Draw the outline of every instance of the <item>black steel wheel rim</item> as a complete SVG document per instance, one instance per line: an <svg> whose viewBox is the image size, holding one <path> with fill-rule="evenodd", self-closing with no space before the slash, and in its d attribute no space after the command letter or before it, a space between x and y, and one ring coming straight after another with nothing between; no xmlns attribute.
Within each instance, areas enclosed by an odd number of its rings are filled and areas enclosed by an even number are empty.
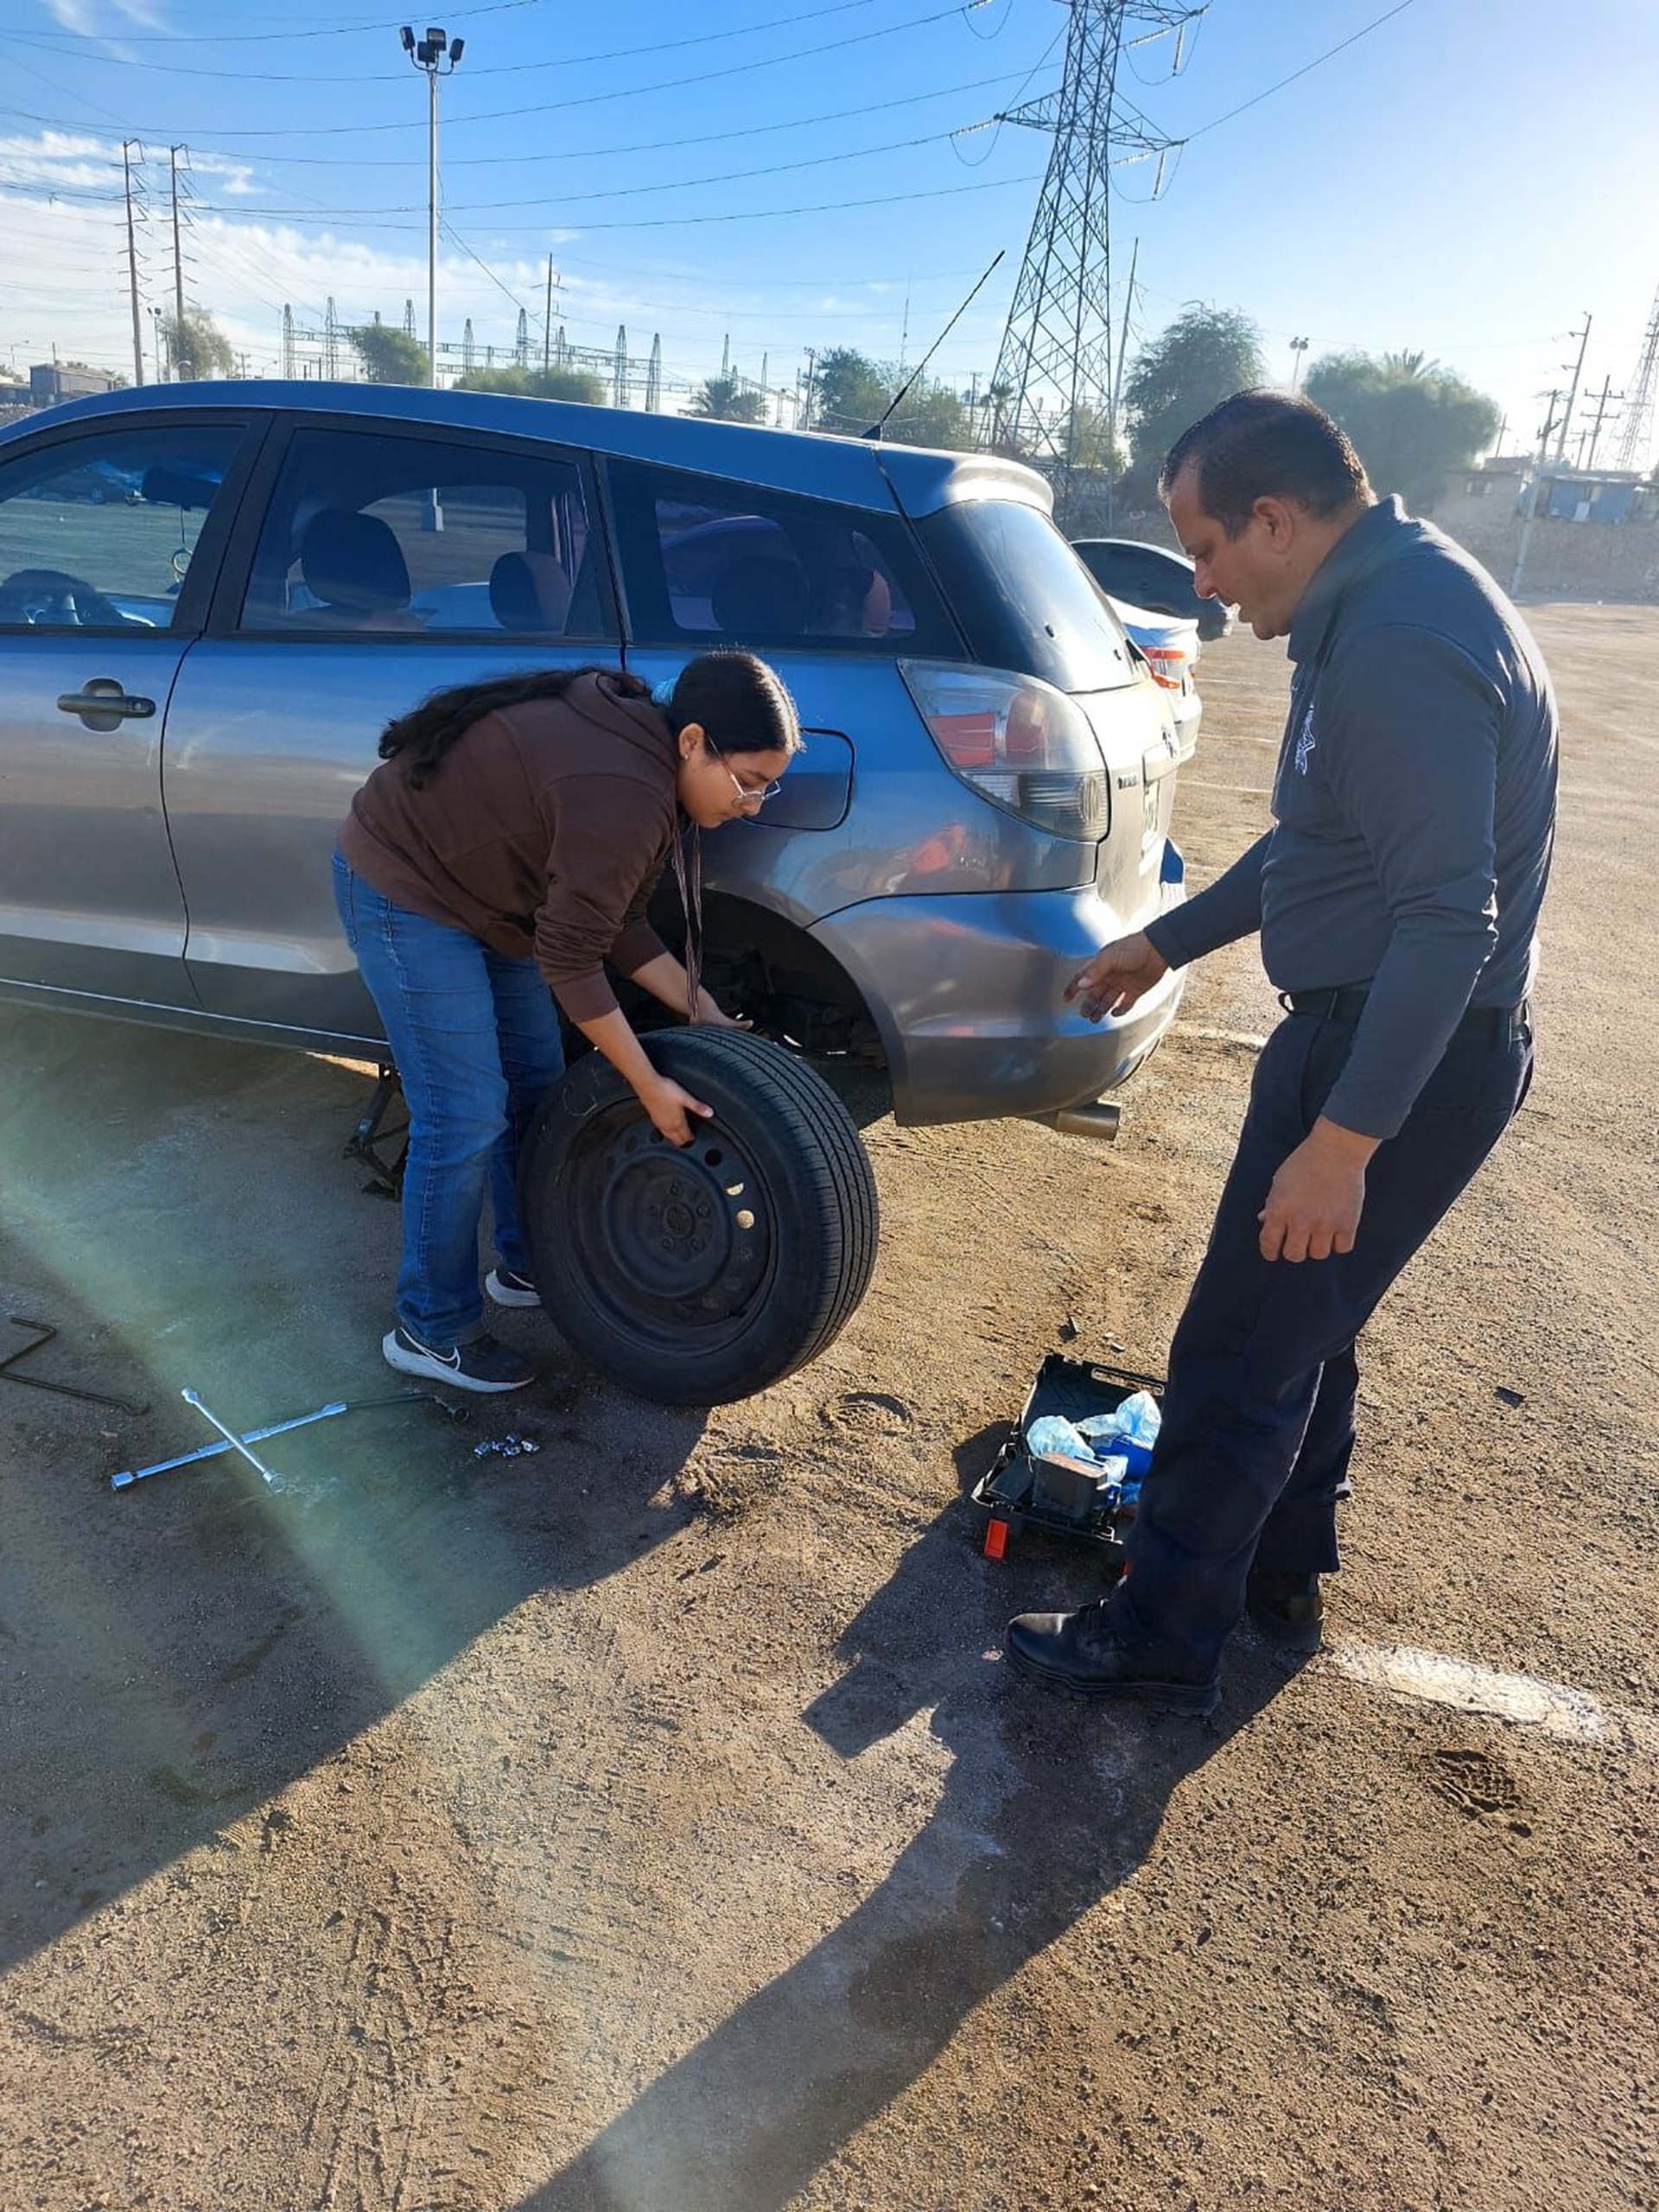
<svg viewBox="0 0 1659 2212"><path fill-rule="evenodd" d="M566 1217L552 1232L569 1237L577 1279L614 1325L645 1346L683 1345L689 1336L710 1349L741 1335L776 1270L775 1217L769 1194L750 1152L726 1129L700 1134L691 1146L679 1148L661 1137L631 1101L594 1114L572 1145L566 1172Z"/></svg>

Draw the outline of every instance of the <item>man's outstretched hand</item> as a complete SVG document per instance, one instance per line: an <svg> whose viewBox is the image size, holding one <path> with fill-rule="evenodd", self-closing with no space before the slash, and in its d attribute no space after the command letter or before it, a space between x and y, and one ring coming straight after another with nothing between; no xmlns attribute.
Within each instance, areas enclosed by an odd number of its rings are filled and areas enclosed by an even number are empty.
<svg viewBox="0 0 1659 2212"><path fill-rule="evenodd" d="M1108 944L1065 985L1065 1001L1079 1001L1079 1011L1091 1021L1126 1012L1168 972L1168 964L1143 932L1136 932Z"/></svg>

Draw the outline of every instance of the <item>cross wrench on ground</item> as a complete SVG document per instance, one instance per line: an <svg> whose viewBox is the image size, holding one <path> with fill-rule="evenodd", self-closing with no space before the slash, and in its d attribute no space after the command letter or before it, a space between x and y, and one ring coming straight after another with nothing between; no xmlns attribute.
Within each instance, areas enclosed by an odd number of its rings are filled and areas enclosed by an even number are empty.
<svg viewBox="0 0 1659 2212"><path fill-rule="evenodd" d="M251 1450L246 1443L222 1421L204 1403L194 1389L185 1386L181 1394L185 1402L194 1407L217 1430L229 1446L250 1463L273 1491L280 1491L284 1488L283 1478L275 1471L271 1470Z"/></svg>
<svg viewBox="0 0 1659 2212"><path fill-rule="evenodd" d="M231 1451L232 1440L220 1440L164 1462L114 1474L111 1478L111 1489L125 1488L154 1474L172 1471ZM346 1413L349 1409L346 1402L337 1402L306 1415L270 1424L244 1433L239 1440L240 1446L251 1445L277 1434Z"/></svg>

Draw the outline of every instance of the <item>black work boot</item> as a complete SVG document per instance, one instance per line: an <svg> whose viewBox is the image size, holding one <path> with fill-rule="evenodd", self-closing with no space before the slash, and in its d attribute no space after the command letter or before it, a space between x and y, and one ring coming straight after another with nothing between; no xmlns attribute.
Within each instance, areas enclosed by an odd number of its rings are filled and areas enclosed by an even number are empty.
<svg viewBox="0 0 1659 2212"><path fill-rule="evenodd" d="M1050 1612L1020 1615L1009 1623L1005 1637L1008 1660L1020 1672L1046 1685L1087 1698L1142 1703L1160 1710L1202 1717L1212 1713L1220 1699L1217 1677L1204 1681L1172 1678L1157 1671L1141 1649L1119 1635L1108 1623L1105 1604L1095 1603L1071 1613Z"/></svg>
<svg viewBox="0 0 1659 2212"><path fill-rule="evenodd" d="M1246 1585L1246 1609L1251 1623L1259 1632L1287 1649L1304 1653L1318 1652L1323 1643L1324 1604L1319 1574L1294 1576L1252 1570Z"/></svg>

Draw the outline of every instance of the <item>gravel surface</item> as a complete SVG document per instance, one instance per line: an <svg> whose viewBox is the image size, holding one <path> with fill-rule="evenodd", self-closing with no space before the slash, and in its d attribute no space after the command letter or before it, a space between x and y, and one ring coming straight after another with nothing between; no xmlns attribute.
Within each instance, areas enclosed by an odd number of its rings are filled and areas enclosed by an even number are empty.
<svg viewBox="0 0 1659 2212"><path fill-rule="evenodd" d="M1178 1028L1131 1089L1116 1148L1018 1125L867 1132L885 1207L882 1255L868 1302L824 1359L761 1399L709 1415L661 1413L582 1376L536 1313L503 1324L546 1368L536 1391L455 1423L430 1400L363 1408L262 1446L286 1487L221 1459L112 1495L109 1475L205 1440L184 1386L238 1427L397 1389L378 1357L397 1220L339 1154L365 1088L345 1065L62 1017L0 1011L5 1165L0 1306L59 1330L21 1371L149 1403L144 1415L0 1384L0 1789L8 1846L0 1871L0 2206L118 2212L1589 2212L1659 2205L1655 2048L1656 1484L1656 732L1659 613L1582 605L1534 610L1568 716L1564 808L1532 1099L1494 1160L1380 1313L1363 1349L1363 1438L1327 1653L1298 1669L1240 1635L1212 1724L1101 1714L1009 1678L997 1649L1009 1612L1094 1592L1089 1559L1035 1539L987 1561L962 1498L1071 1317L1077 1351L1156 1370L1205 1239L1272 999L1246 947L1195 976ZM1242 636L1205 651L1206 732L1177 813L1196 880L1217 873L1261 826L1286 686L1282 654ZM542 1440L536 1457L476 1459L474 1445L515 1429Z"/></svg>

